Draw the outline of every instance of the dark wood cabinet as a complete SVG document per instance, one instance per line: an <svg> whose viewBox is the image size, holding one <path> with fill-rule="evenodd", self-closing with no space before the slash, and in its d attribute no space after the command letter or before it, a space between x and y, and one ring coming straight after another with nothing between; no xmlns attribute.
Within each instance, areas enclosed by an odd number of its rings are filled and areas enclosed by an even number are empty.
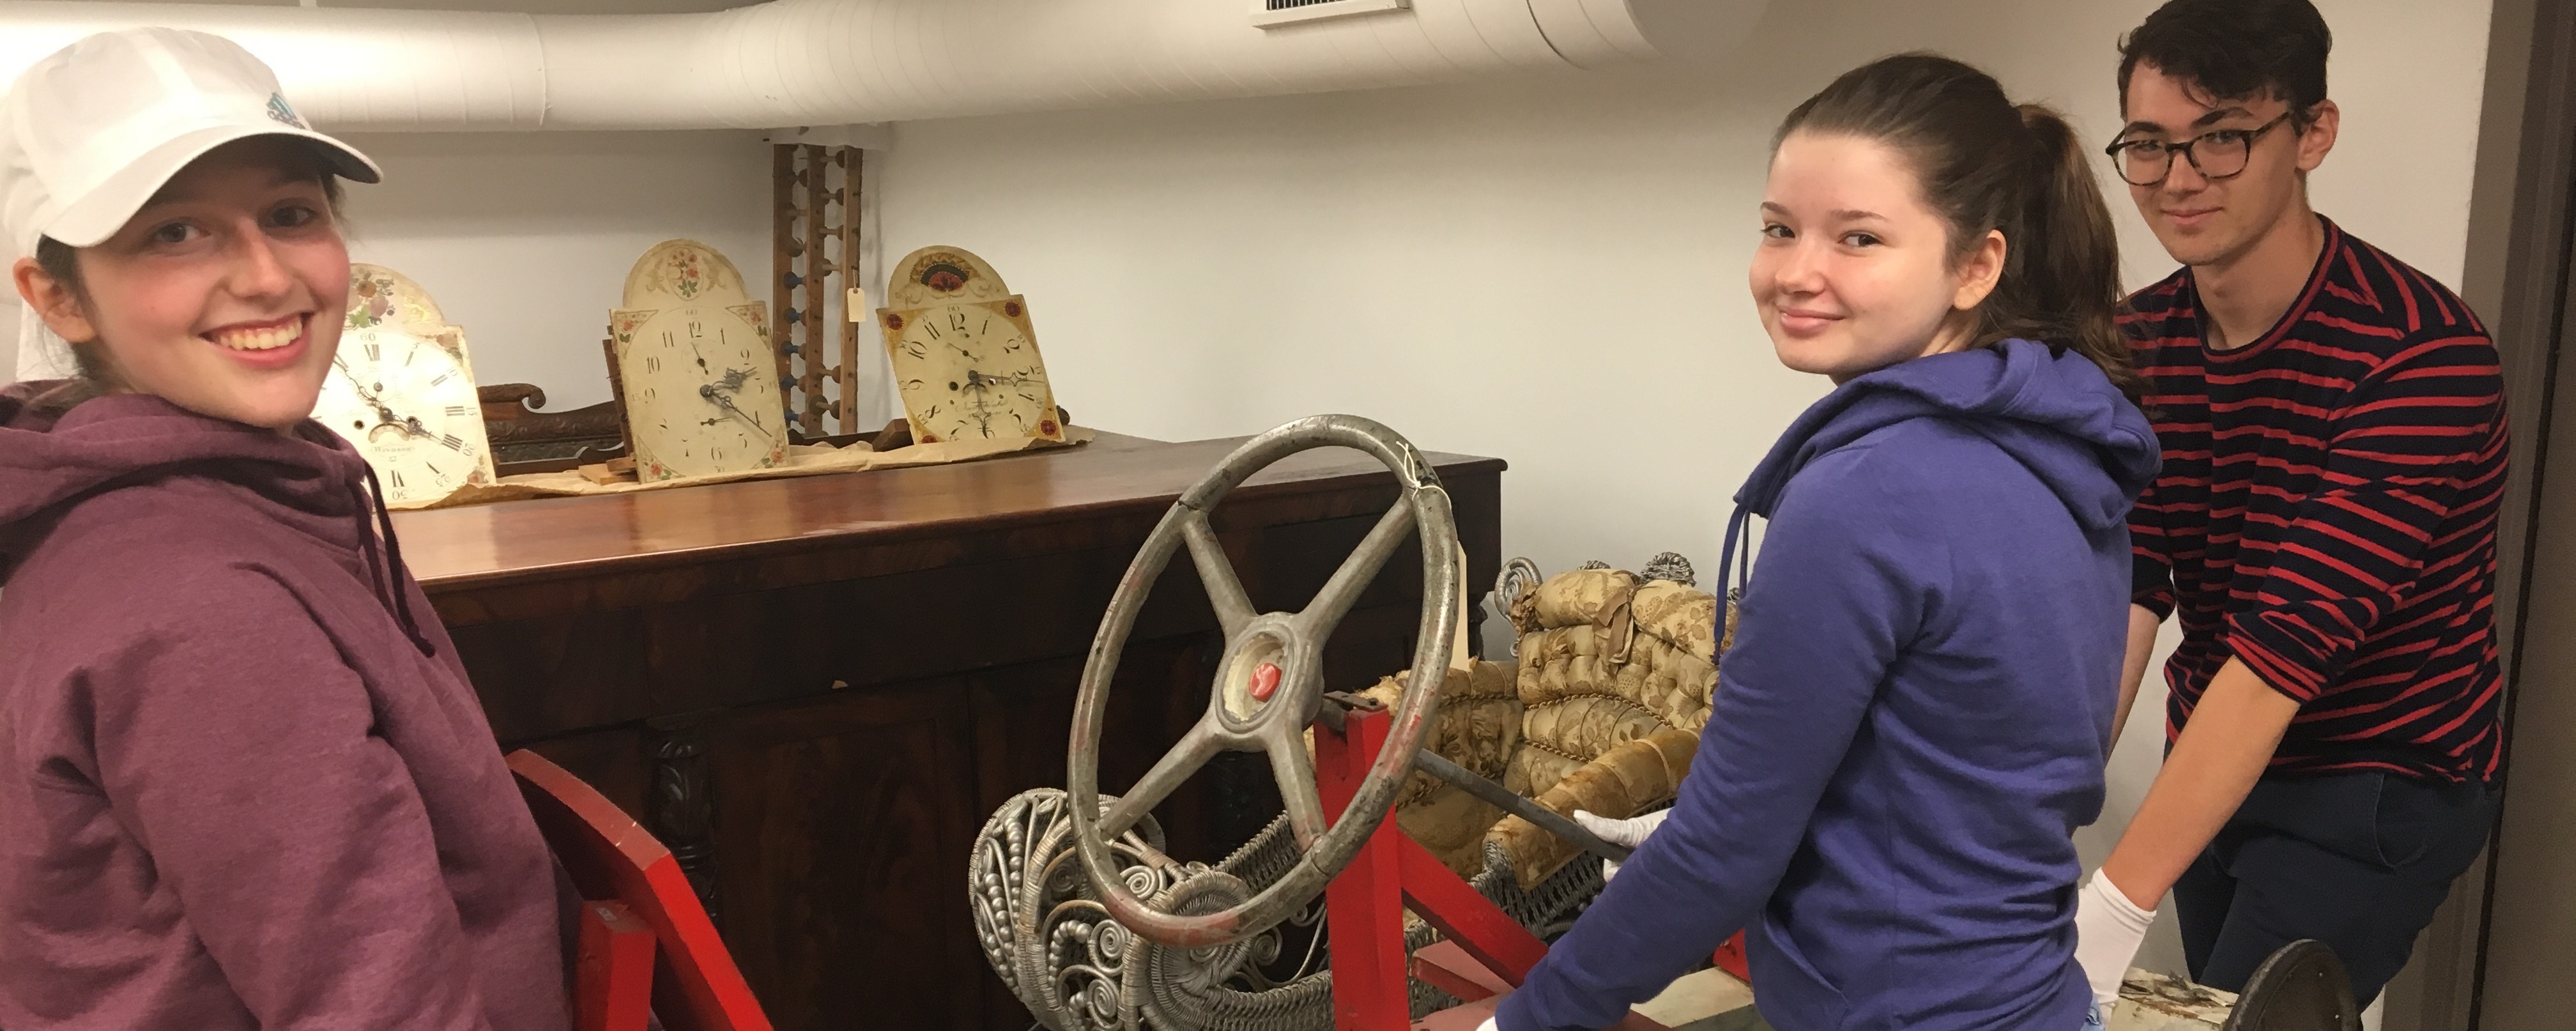
<svg viewBox="0 0 2576 1031"><path fill-rule="evenodd" d="M399 514L404 554L454 635L503 748L532 747L585 778L648 823L692 872L753 988L782 1030L861 1027L1023 1030L1031 1019L983 962L964 901L967 849L988 813L1021 789L1062 784L1075 688L1099 618L1136 548L1177 495L1217 463L1237 441L1164 444L1107 434L1085 447L974 463ZM1298 454L1235 490L1213 520L1256 606L1301 607L1396 497L1393 477L1356 451ZM1206 707L1219 640L1213 614L1184 558L1163 576L1130 638L1115 685L1101 781L1113 789L1137 778ZM1398 555L1346 619L1326 655L1331 687L1360 687L1408 663L1420 591L1418 557ZM1490 583L1498 564L1500 460L1430 455L1452 496L1474 586ZM1212 791L1221 763L1159 809L1177 855L1213 861L1259 817Z"/></svg>
<svg viewBox="0 0 2576 1031"><path fill-rule="evenodd" d="M971 704L964 682L945 678L880 688L859 699L829 698L773 706L734 717L720 734L716 840L728 943L779 1027L849 1027L854 1015L870 1014L876 1027L939 1027L980 1007L980 986L956 973L981 960L971 930L960 920L939 918L937 903L963 876L963 858L942 853L942 843L969 840L978 826Z"/></svg>

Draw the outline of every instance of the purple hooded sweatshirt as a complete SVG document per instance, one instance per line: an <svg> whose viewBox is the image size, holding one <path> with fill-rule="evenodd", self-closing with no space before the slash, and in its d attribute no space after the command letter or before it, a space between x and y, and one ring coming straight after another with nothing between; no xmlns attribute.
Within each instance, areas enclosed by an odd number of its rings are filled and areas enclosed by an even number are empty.
<svg viewBox="0 0 2576 1031"><path fill-rule="evenodd" d="M1750 513L1770 519L1694 762L1670 816L1499 1010L1502 1031L1576 1031L1605 1027L1745 928L1754 990L1764 1020L1782 1031L2077 1031L2091 1009L2072 924L2079 864L2071 833L2098 816L2131 590L2127 512L2158 469L2160 450L2149 422L2086 358L2026 340L1920 358L1849 379L1790 426L1738 493L1718 579L1726 584Z"/></svg>
<svg viewBox="0 0 2576 1031"><path fill-rule="evenodd" d="M554 864L515 786L447 636L391 546L390 525L370 498L365 461L309 420L292 437L194 414L153 396L105 396L55 414L28 403L54 384L22 383L0 392L0 828L0 1027L158 1029L564 1029L568 1023L564 911Z"/></svg>

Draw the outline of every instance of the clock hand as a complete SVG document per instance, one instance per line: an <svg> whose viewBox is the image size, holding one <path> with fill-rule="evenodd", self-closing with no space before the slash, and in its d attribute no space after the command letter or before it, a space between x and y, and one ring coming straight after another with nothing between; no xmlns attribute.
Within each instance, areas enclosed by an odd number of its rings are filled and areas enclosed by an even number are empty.
<svg viewBox="0 0 2576 1031"><path fill-rule="evenodd" d="M752 429L766 440L775 440L774 436L756 418L728 402L724 406L730 411L744 420Z"/></svg>
<svg viewBox="0 0 2576 1031"><path fill-rule="evenodd" d="M365 402L375 409L379 419L378 428L393 426L412 436L432 436L415 418L399 417L378 395L359 382L358 378L336 354L333 361L343 374L348 376L351 387Z"/></svg>
<svg viewBox="0 0 2576 1031"><path fill-rule="evenodd" d="M363 400L389 417L389 410L379 397L362 384L353 370L349 369L341 358L335 355L333 359L334 366L347 376L352 387Z"/></svg>
<svg viewBox="0 0 2576 1031"><path fill-rule="evenodd" d="M774 440L758 419L743 411L725 394L719 393L715 385L701 385L701 396L744 420L765 438ZM714 421L710 420L702 425L712 425Z"/></svg>

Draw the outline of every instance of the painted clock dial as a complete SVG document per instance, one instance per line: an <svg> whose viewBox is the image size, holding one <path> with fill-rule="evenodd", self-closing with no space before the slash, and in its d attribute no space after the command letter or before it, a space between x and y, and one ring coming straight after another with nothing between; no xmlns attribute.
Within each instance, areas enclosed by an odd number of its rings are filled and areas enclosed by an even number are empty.
<svg viewBox="0 0 2576 1031"><path fill-rule="evenodd" d="M434 502L469 484L489 484L494 478L487 434L461 329L445 324L435 305L408 279L376 265L354 264L351 303L334 360L316 402L313 418L349 441L370 462L389 506L409 506Z"/></svg>
<svg viewBox="0 0 2576 1031"><path fill-rule="evenodd" d="M776 466L785 459L786 429L774 360L758 330L725 308L688 305L660 311L628 334L621 347L621 374L640 477L652 479L705 475Z"/></svg>
<svg viewBox="0 0 2576 1031"><path fill-rule="evenodd" d="M884 318L892 342L889 354L898 390L921 441L1062 439L1051 388L1027 327L1025 305L1015 300L946 305L904 315L890 312Z"/></svg>
<svg viewBox="0 0 2576 1031"><path fill-rule="evenodd" d="M484 467L488 446L475 386L466 371L444 347L397 329L346 330L313 417L352 442L371 463L391 505L438 500L473 480Z"/></svg>
<svg viewBox="0 0 2576 1031"><path fill-rule="evenodd" d="M895 265L887 306L877 313L896 387L916 441L923 443L1066 439L1024 298L1013 294L987 262L961 248L938 246L917 250Z"/></svg>
<svg viewBox="0 0 2576 1031"><path fill-rule="evenodd" d="M767 320L766 307L749 299L737 269L711 247L689 240L671 240L655 246L637 261L626 282L623 309L611 312L611 341L618 394L638 477L648 481L723 474L785 465L789 441L780 386L781 368L763 327Z"/></svg>

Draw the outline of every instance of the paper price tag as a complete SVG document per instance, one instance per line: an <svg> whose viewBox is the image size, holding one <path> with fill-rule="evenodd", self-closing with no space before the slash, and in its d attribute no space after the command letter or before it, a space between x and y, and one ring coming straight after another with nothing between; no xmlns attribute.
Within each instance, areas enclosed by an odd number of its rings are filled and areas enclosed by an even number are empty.
<svg viewBox="0 0 2576 1031"><path fill-rule="evenodd" d="M871 321L871 317L868 313L864 288L846 288L845 299L845 314L848 321L854 323Z"/></svg>

